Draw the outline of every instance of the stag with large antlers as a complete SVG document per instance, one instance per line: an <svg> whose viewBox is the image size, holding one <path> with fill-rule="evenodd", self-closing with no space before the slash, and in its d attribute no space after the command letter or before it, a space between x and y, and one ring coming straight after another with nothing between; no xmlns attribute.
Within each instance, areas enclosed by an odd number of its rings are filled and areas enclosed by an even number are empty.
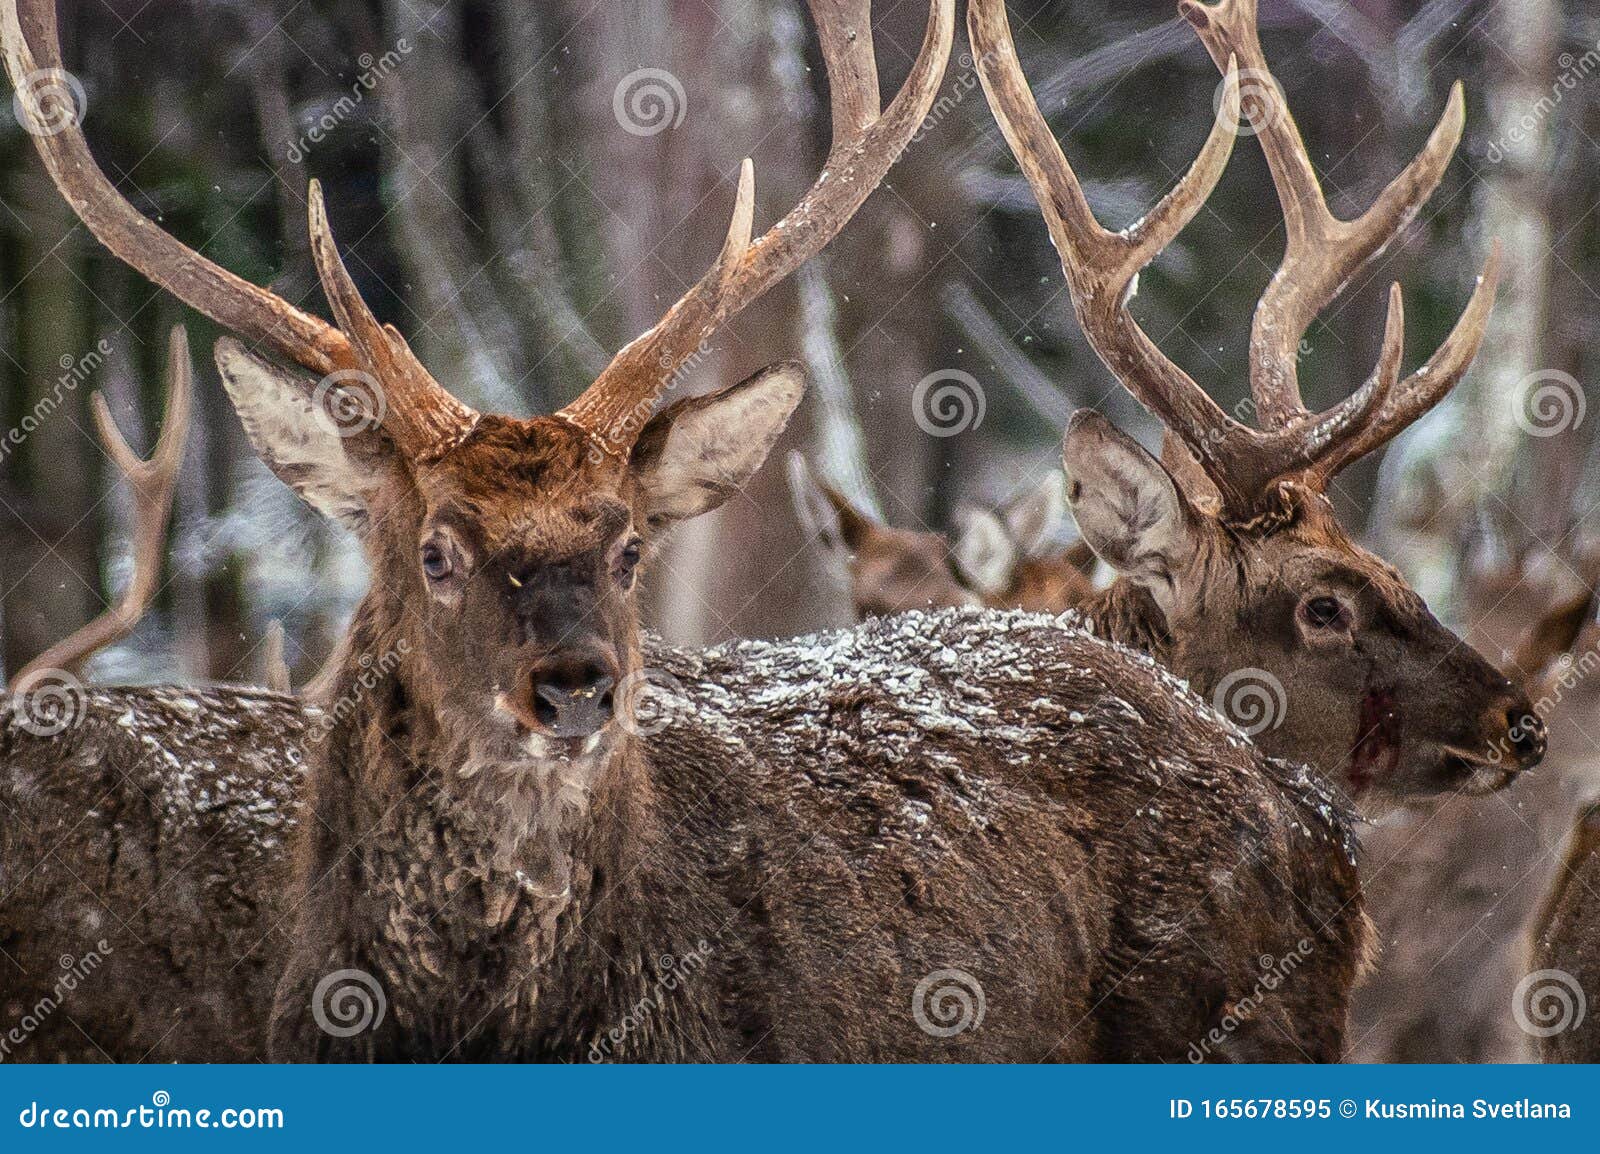
<svg viewBox="0 0 1600 1154"><path fill-rule="evenodd" d="M1494 249L1450 338L1420 367L1401 379L1403 323L1399 287L1391 287L1380 359L1370 379L1326 413L1307 412L1298 389L1295 352L1313 317L1410 221L1438 183L1463 130L1463 98L1458 84L1423 150L1359 218L1334 218L1257 38L1254 0L1179 4L1226 78L1215 124L1191 169L1151 212L1122 232L1101 226L1027 85L1000 0L972 0L968 25L985 93L1046 218L1083 332L1106 366L1167 428L1162 463L1090 410L1074 415L1064 441L1070 504L1085 537L1120 579L1082 608L1104 633L1147 650L1211 696L1233 675L1268 673L1277 684L1270 713L1255 736L1269 751L1310 761L1370 806L1449 789L1491 790L1540 758L1545 736L1525 694L1442 626L1392 568L1356 545L1336 521L1325 490L1340 468L1381 446L1437 403L1465 373L1481 341L1499 270ZM1250 383L1260 428L1235 420L1152 342L1129 311L1136 277L1199 211L1221 175L1237 132L1241 69L1254 78L1251 123L1264 147L1287 225L1285 256L1256 311L1250 342Z"/></svg>
<svg viewBox="0 0 1600 1154"><path fill-rule="evenodd" d="M952 0L937 0L908 82L880 116L867 3L811 3L831 79L835 141L824 179L768 234L752 242L751 166L742 169L733 228L714 269L562 414L524 422L473 413L450 398L362 304L332 245L319 194L312 192L312 250L340 327L331 327L216 269L138 216L97 173L75 128L37 141L70 203L124 259L204 312L309 370L378 385L385 405L353 429L337 427L309 378L224 341L217 359L259 455L312 504L362 535L375 579L313 704L263 694L230 708L189 697L191 717L148 728L155 690L91 700L84 723L53 747L60 776L83 772L75 742L93 740L112 764L142 755L145 736L178 762L262 701L302 717L311 779L298 803L260 792L230 814L259 827L261 852L298 815L304 834L290 898L261 883L269 864L236 881L252 913L226 916L178 875L160 879L183 903L144 902L145 936L113 942L123 973L180 968L165 947L216 915L256 928L254 956L275 951L274 928L294 924L272 1024L273 1052L284 1057L817 1058L1178 1058L1210 1034L1225 1057L1334 1059L1342 1048L1344 1004L1366 943L1344 815L1312 779L1264 756L1151 661L1045 618L966 611L900 618L829 637L683 654L640 642L632 590L643 550L665 526L720 503L759 464L799 397L799 373L785 366L649 416L663 381L713 327L824 244L877 183L932 101L954 28ZM266 1007L198 971L189 1002L106 1007L87 1032L109 1054L257 1057ZM5 52L14 80L59 59L50 5L2 0ZM62 903L60 878L25 879L1 912L34 967L59 943L41 912ZM984 987L982 1027L954 1035L927 1015L949 973ZM196 1000L236 1012L234 1043L181 1037ZM646 682L683 707L646 726L634 694ZM1262 992L1260 955L1303 958L1292 980ZM88 834L71 842L94 865L121 869L122 858ZM618 1026L671 978L678 988L631 1030ZM1259 1009L1235 1031L1216 1027L1253 990ZM40 743L7 731L6 754L42 759ZM13 788L4 795L28 819L39 799ZM239 758L231 791L256 772Z"/></svg>

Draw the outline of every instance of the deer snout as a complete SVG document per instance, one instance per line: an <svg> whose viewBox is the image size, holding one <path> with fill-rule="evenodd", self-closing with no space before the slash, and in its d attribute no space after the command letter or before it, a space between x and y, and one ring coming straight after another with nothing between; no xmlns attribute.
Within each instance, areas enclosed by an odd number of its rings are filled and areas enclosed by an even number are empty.
<svg viewBox="0 0 1600 1154"><path fill-rule="evenodd" d="M1529 769L1535 766L1543 759L1547 745L1547 735L1544 722L1527 699L1523 697L1515 701L1505 710L1504 717L1509 746L1521 769Z"/></svg>
<svg viewBox="0 0 1600 1154"><path fill-rule="evenodd" d="M601 732L614 716L614 692L617 680L617 667L613 659L596 655L556 657L537 662L526 670L524 680L528 712L540 731L557 738L585 738Z"/></svg>

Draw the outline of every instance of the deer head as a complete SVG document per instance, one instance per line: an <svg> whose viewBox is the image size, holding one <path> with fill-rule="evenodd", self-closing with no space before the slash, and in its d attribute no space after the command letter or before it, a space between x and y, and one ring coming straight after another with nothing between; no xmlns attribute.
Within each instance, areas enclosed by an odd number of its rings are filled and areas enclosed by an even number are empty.
<svg viewBox="0 0 1600 1154"><path fill-rule="evenodd" d="M653 327L626 346L583 394L556 414L528 420L474 412L433 379L395 329L375 320L337 253L318 183L309 188L310 237L317 271L337 324L329 324L216 266L142 217L99 171L76 125L34 140L58 188L97 238L130 266L242 338L219 341L216 357L226 388L258 456L308 503L362 538L374 581L346 645L400 650L416 726L445 726L444 739L494 736L507 753L589 750L615 728L617 687L638 662L635 578L644 551L661 529L720 505L761 463L802 394L802 372L794 365L774 366L723 392L653 411L670 380L717 327L799 266L843 228L919 128L942 76L953 33L953 0L934 0L922 48L902 89L885 108L880 103L867 2L812 1L831 88L834 137L822 178L764 235L753 239L754 166L743 161L726 241L712 267ZM2 0L0 14L6 64L22 100L32 72L61 65L52 0ZM296 367L284 367L257 354L259 347Z"/></svg>
<svg viewBox="0 0 1600 1154"><path fill-rule="evenodd" d="M1179 3L1226 78L1214 127L1190 170L1145 218L1119 233L1099 225L1064 154L1032 97L1013 45L1002 0L972 0L968 25L985 94L1046 218L1084 334L1108 368L1167 429L1162 462L1091 411L1074 415L1063 443L1070 504L1085 538L1121 577L1112 594L1124 613L1142 618L1134 633L1162 639L1166 661L1210 696L1231 676L1264 672L1280 687L1256 739L1270 751L1317 764L1367 801L1391 800L1449 789L1492 790L1543 756L1545 736L1525 694L1440 624L1394 569L1354 543L1337 522L1324 492L1340 468L1383 445L1440 400L1465 372L1481 342L1498 275L1498 247L1492 251L1468 305L1448 339L1423 365L1401 380L1403 324L1399 286L1392 286L1379 364L1363 386L1327 412L1310 413L1301 402L1296 373L1297 346L1312 319L1410 220L1437 185L1463 130L1463 98L1459 83L1422 151L1358 219L1334 218L1256 36L1254 0ZM1259 428L1237 421L1155 346L1128 311L1137 275L1197 213L1220 177L1238 130L1241 67L1255 82L1252 124L1263 145L1288 228L1285 256L1256 310L1250 341L1250 385Z"/></svg>
<svg viewBox="0 0 1600 1154"><path fill-rule="evenodd" d="M799 452L789 459L789 480L798 518L809 534L840 559L847 574L856 617L885 616L908 611L975 605L1058 613L1079 603L1092 589L1089 576L1094 557L1080 540L1063 551L1056 542L1065 518L1062 476L1054 472L998 510L968 507L958 513L959 528L952 541L937 532L896 529L859 508L844 494L814 476Z"/></svg>

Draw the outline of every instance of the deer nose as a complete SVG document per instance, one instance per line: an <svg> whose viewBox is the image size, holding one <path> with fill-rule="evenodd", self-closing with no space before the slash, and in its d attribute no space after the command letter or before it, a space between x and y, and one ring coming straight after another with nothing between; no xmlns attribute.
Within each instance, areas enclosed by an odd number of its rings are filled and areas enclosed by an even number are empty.
<svg viewBox="0 0 1600 1154"><path fill-rule="evenodd" d="M1524 702L1507 710L1506 717L1508 738L1520 764L1523 769L1531 768L1541 761L1546 751L1547 741L1546 729L1543 721L1528 703Z"/></svg>
<svg viewBox="0 0 1600 1154"><path fill-rule="evenodd" d="M615 666L610 662L591 658L574 661L543 662L533 667L528 673L532 715L540 725L553 736L564 738L590 736L599 732L609 723L614 713Z"/></svg>

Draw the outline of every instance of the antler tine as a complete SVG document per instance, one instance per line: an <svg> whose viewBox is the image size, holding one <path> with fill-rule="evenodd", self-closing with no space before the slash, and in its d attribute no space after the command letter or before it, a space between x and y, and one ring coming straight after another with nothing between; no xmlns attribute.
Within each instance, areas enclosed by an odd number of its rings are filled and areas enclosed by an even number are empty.
<svg viewBox="0 0 1600 1154"><path fill-rule="evenodd" d="M669 380L716 328L822 249L848 222L906 147L929 111L947 62L954 31L954 0L930 0L930 17L921 48L905 83L886 109L880 109L870 25L870 4L863 0L807 0L819 33L832 87L833 141L821 176L795 206L755 242L750 241L754 202L753 167L748 159L741 166L733 223L717 262L653 327L622 349L590 387L557 415L582 429L611 456L626 454Z"/></svg>
<svg viewBox="0 0 1600 1154"><path fill-rule="evenodd" d="M141 214L118 192L96 163L77 123L79 110L44 105L64 98L56 86L62 69L54 0L0 0L0 51L21 107L49 120L49 132L32 132L34 143L55 185L93 235L123 262L219 324L320 375L354 366L353 354L343 334L329 324L302 311L280 297L231 274L178 241Z"/></svg>
<svg viewBox="0 0 1600 1154"><path fill-rule="evenodd" d="M1417 213L1437 187L1461 139L1464 123L1464 95L1459 81L1453 86L1445 109L1423 148L1362 215L1348 222L1332 215L1283 92L1267 65L1257 32L1257 0L1180 0L1179 11L1191 23L1220 69L1238 60L1248 95L1258 112L1251 122L1261 142L1285 217L1287 240L1281 265L1259 302L1252 322L1250 379L1261 426L1270 429L1291 424L1306 415L1298 384L1297 365L1300 342L1316 315L1340 293L1356 272L1386 247Z"/></svg>
<svg viewBox="0 0 1600 1154"><path fill-rule="evenodd" d="M435 459L453 447L475 426L479 415L437 383L393 327L380 325L360 295L339 254L329 224L320 182L313 178L309 185L308 212L311 249L322 287L342 331L352 343L359 360L373 380L362 383L380 395L359 397L360 402L374 406L386 432L409 453L423 460Z"/></svg>
<svg viewBox="0 0 1600 1154"><path fill-rule="evenodd" d="M1387 401L1358 435L1317 462L1316 472L1324 484L1349 463L1381 447L1437 405L1463 377L1480 348L1495 299L1501 268L1501 244L1496 238L1475 286L1474 292L1450 334L1423 366L1392 387ZM1391 289L1391 317L1398 306L1398 285ZM1386 331L1384 353L1378 372L1381 376L1388 356L1389 337ZM1397 348L1394 355L1397 366L1399 353Z"/></svg>
<svg viewBox="0 0 1600 1154"><path fill-rule="evenodd" d="M130 635L158 592L169 519L190 422L192 407L192 370L184 327L174 326L169 341L166 403L162 429L149 461L138 457L123 438L101 394L97 393L90 399L99 436L107 455L127 479L134 498L133 576L121 597L111 608L34 659L16 676L15 689L23 693L36 678L50 669L76 673L93 653Z"/></svg>

